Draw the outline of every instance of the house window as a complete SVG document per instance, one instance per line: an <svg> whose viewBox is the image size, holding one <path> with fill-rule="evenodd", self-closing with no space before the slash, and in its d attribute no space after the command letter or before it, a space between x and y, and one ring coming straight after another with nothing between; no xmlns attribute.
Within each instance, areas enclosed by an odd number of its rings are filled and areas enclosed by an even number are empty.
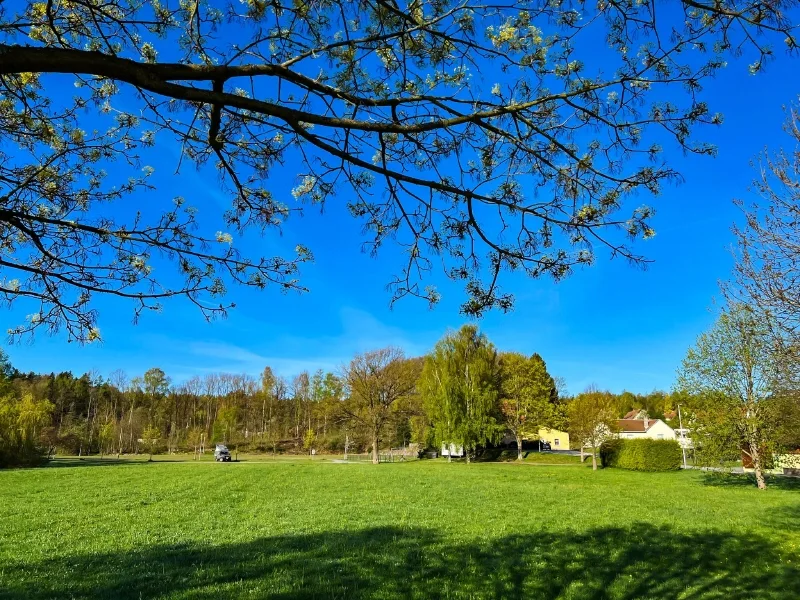
<svg viewBox="0 0 800 600"><path fill-rule="evenodd" d="M560 442L558 438L554 439L554 444L555 446L559 446L560 444Z"/></svg>
<svg viewBox="0 0 800 600"><path fill-rule="evenodd" d="M662 434L657 434L657 439L664 439L664 435Z"/></svg>

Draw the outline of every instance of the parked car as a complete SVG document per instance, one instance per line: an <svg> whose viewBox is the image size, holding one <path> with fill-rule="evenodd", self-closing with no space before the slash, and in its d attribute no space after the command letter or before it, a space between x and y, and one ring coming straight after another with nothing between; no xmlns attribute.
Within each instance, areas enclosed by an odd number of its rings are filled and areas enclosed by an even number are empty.
<svg viewBox="0 0 800 600"><path fill-rule="evenodd" d="M551 445L549 442L542 440L524 440L523 443L523 450L528 451L551 451Z"/></svg>
<svg viewBox="0 0 800 600"><path fill-rule="evenodd" d="M231 462L231 455L227 446L221 444L217 444L215 448L214 455L215 461L222 462Z"/></svg>

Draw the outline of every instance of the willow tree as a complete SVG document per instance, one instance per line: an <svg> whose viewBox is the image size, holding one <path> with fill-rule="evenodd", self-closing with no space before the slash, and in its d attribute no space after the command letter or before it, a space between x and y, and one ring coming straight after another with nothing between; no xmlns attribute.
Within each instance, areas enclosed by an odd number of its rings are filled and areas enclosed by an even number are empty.
<svg viewBox="0 0 800 600"><path fill-rule="evenodd" d="M500 376L497 350L474 325L465 325L459 331L446 334L426 357L419 384L427 415L431 422L437 444L463 446L468 463L478 446L496 440L502 430L498 417L498 403L500 388Z"/></svg>
<svg viewBox="0 0 800 600"><path fill-rule="evenodd" d="M725 53L747 53L756 72L774 51L769 40L797 48L791 12L798 0L662 1L503 0L488 4L432 0L295 1L255 0L105 0L53 0L0 6L0 292L8 305L23 303L29 318L8 330L14 340L43 327L83 342L100 338L95 298L106 294L131 300L135 317L175 297L187 298L209 319L225 313L232 303L224 299L228 284L302 291L299 268L313 257L306 245L275 257L243 256L235 246L246 230L277 232L290 214L335 199L364 224L367 248L375 253L387 242L403 247L403 257L388 280L393 300L414 295L435 304L440 295L426 280L434 266L465 285L464 313L475 316L490 308L510 309L514 297L501 287L501 272L512 270L560 279L603 256L621 256L638 264L645 260L634 241L652 236L652 209L642 204L642 193L658 194L663 184L680 177L662 155L662 145L694 154L713 155L714 147L697 140L695 127L722 122L702 98L702 85L725 65ZM152 165L216 173L231 204L221 215L197 214L191 199L171 198L155 189ZM173 164L158 150L177 147ZM293 191L284 193L282 181L294 181Z"/></svg>

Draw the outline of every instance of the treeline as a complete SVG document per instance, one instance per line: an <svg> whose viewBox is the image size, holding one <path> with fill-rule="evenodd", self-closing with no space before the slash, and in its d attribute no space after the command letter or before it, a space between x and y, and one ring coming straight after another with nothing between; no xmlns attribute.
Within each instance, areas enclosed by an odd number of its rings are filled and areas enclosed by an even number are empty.
<svg viewBox="0 0 800 600"><path fill-rule="evenodd" d="M267 367L258 378L242 374L210 374L177 384L160 368L152 368L139 377L128 378L123 371L116 371L106 378L90 374L75 377L70 373L48 374L22 374L14 372L7 379L3 403L7 405L18 404L27 396L48 409L47 422L40 422L35 436L51 452L79 455L94 454L121 454L151 452L197 452L214 443L225 443L255 451L280 451L299 445L308 430L318 431L320 442L339 446L337 410L344 397L342 380L330 372L302 373L291 379L277 376Z"/></svg>
<svg viewBox="0 0 800 600"><path fill-rule="evenodd" d="M194 377L184 382L174 382L158 367L130 379L121 369L106 376L92 375L18 373L5 357L0 362L0 464L26 464L55 453L70 455L205 452L218 442L245 452L364 452L393 447L437 447L444 442L461 444L473 455L479 446L537 436L540 427L567 428L567 397L563 384L550 375L541 356L498 351L476 327L468 326L447 334L427 357L406 358L400 350L390 348L359 354L340 373L318 371L285 378L266 366L260 376L220 373ZM673 409L669 395L658 391L643 396L627 392L612 396L618 417L633 409L645 409L652 417L662 417Z"/></svg>

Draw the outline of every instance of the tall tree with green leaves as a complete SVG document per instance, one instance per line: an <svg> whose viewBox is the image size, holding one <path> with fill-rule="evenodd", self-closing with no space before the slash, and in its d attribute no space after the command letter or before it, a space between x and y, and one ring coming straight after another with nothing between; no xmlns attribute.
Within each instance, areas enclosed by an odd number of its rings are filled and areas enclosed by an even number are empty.
<svg viewBox="0 0 800 600"><path fill-rule="evenodd" d="M522 440L524 436L537 436L540 428L553 426L557 416L557 408L553 402L555 391L555 383L553 378L548 372L544 361L538 353L528 357L521 353L500 353L499 361L501 381L501 395L500 406L504 424L515 437L518 451L518 460L522 460Z"/></svg>
<svg viewBox="0 0 800 600"><path fill-rule="evenodd" d="M142 390L150 399L148 416L150 421L160 417L160 413L164 410L163 401L169 391L170 379L162 369L155 367L146 371L141 379Z"/></svg>
<svg viewBox="0 0 800 600"><path fill-rule="evenodd" d="M682 392L699 396L703 401L703 410L695 411L695 423L692 437L697 443L715 445L721 440L728 446L744 451L752 461L758 489L766 489L764 471L770 452L775 448L780 417L780 400L785 390L795 388L797 357L793 350L776 341L768 321L769 316L745 304L733 304L724 311L710 329L699 337L684 359L678 376L677 387Z"/></svg>
<svg viewBox="0 0 800 600"><path fill-rule="evenodd" d="M275 256L243 256L241 238L252 229L277 235L288 216L336 197L365 226L367 247L376 252L387 243L401 246L406 257L387 278L393 299L415 295L435 304L440 294L425 280L436 262L444 261L449 275L465 285L464 313L475 316L490 308L510 309L514 298L500 286L504 270L561 279L605 256L622 256L636 263L644 260L634 241L653 236L651 210L637 199L643 192L654 195L680 175L664 156L663 148L710 156L716 149L698 139L698 130L723 121L703 99L704 87L726 64L726 53L752 52L751 71L758 71L774 51L770 42L796 49L795 0L679 0L662 11L657 1L609 2L506 0L483 4L445 0L278 1L274 0L43 2L29 0L2 7L0 16L0 237L2 241L0 296L9 304L27 304L29 318L8 330L14 339L44 327L85 343L101 338L95 298L108 294L131 302L137 317L173 298L185 298L209 318L225 314L232 304L224 298L231 282L259 289L303 290L298 269L313 258L309 249L301 245ZM157 189L151 165L162 168L165 145L180 149L169 169L197 169L218 179L231 202L227 209L202 219L190 198L171 198ZM599 39L606 43L602 62L591 55ZM137 211L137 200L145 196L151 211ZM281 190L285 180L296 184L289 195Z"/></svg>
<svg viewBox="0 0 800 600"><path fill-rule="evenodd" d="M497 439L501 433L502 427L499 422L498 403L500 392L500 374L497 350L475 325L464 325L459 331L447 333L436 345L431 353L426 357L419 384L428 416L432 423L436 444L451 444L464 447L468 463L478 446Z"/></svg>

